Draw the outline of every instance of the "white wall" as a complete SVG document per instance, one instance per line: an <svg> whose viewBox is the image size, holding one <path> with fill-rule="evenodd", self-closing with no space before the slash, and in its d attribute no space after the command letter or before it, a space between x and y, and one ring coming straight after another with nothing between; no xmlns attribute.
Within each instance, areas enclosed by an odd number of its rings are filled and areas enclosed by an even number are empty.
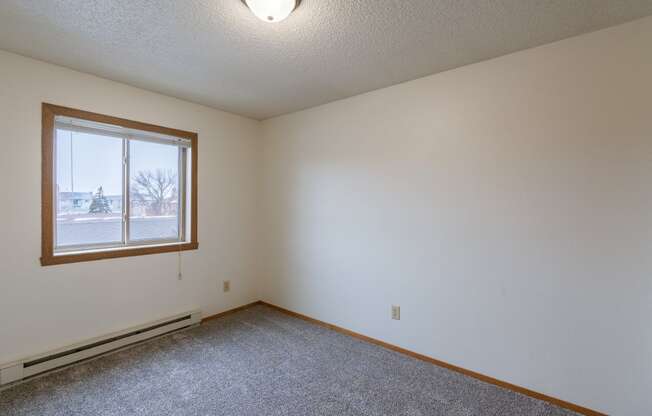
<svg viewBox="0 0 652 416"><path fill-rule="evenodd" d="M652 61L652 17L632 23L458 69L263 122L264 205L268 215L268 262L263 300L476 371L582 405L619 415L648 415L652 408ZM390 321L390 304L402 305L402 321Z"/></svg>
<svg viewBox="0 0 652 416"><path fill-rule="evenodd" d="M256 283L256 246L259 145L260 126L258 122L0 51L0 190L2 197L0 204L1 233L0 244L0 363L6 362L158 318L199 307L208 315L257 300L259 296ZM41 105L43 101L57 104L192 131L199 132L199 251L183 252L183 280L177 280L177 254L165 254L47 267L40 267ZM224 294L221 289L223 279L231 279L231 292Z"/></svg>

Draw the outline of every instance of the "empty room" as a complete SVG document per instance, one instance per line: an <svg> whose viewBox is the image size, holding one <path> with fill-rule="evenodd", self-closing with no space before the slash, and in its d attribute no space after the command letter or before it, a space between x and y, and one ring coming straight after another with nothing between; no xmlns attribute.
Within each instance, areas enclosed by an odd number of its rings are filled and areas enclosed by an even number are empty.
<svg viewBox="0 0 652 416"><path fill-rule="evenodd" d="M0 174L2 178L0 262L0 416L579 416L652 416L652 0L0 0Z"/></svg>

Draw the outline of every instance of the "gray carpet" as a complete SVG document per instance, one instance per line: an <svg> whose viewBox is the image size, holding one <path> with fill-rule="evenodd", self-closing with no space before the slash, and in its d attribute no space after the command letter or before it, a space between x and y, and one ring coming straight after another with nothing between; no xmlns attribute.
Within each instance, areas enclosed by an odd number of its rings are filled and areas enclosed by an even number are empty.
<svg viewBox="0 0 652 416"><path fill-rule="evenodd" d="M61 416L84 415L273 415L407 415L516 415L547 416L576 414L547 404L405 356L285 315L263 305L211 321L199 327L172 335L42 377L0 392L0 415L54 415Z"/></svg>

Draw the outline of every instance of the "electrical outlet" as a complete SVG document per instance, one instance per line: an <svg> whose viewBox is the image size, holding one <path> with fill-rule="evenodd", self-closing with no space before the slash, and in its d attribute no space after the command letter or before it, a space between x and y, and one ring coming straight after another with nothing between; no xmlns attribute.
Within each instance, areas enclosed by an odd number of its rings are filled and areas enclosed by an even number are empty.
<svg viewBox="0 0 652 416"><path fill-rule="evenodd" d="M230 290L230 280L227 280L223 281L223 292L229 292Z"/></svg>
<svg viewBox="0 0 652 416"><path fill-rule="evenodd" d="M392 305L392 319L395 320L400 320L400 306L396 305Z"/></svg>

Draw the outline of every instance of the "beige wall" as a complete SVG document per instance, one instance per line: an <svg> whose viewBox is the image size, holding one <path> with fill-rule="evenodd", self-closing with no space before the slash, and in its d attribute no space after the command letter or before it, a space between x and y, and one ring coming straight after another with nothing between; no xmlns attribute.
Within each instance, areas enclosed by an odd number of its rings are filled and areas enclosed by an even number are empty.
<svg viewBox="0 0 652 416"><path fill-rule="evenodd" d="M4 237L0 239L0 363L6 362L141 323L198 307L206 314L212 314L258 299L256 276L256 212L258 189L259 123L247 119L0 51L0 139L3 147L0 153L0 170L2 201L0 205L1 232ZM190 131L199 132L199 250L182 254L183 281L177 280L177 254L166 254L48 267L40 267L40 123L40 106L43 101ZM220 284L225 279L231 279L231 292L224 295Z"/></svg>
<svg viewBox="0 0 652 416"><path fill-rule="evenodd" d="M573 402L617 415L645 415L652 409L652 118L652 17L628 24L450 71L264 122L264 207L267 214L268 258L264 300L436 358ZM402 321L390 321L390 304L402 306Z"/></svg>

